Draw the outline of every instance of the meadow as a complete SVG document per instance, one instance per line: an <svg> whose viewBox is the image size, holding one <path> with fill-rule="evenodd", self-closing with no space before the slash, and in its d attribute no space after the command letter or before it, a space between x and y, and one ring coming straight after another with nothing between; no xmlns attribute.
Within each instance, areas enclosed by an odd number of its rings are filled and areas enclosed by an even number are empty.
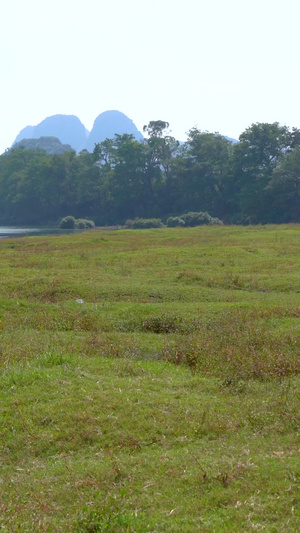
<svg viewBox="0 0 300 533"><path fill-rule="evenodd" d="M0 240L0 530L10 532L171 532L295 532L300 530L300 356L300 225L275 226L217 227L109 231L93 230L70 236L47 236Z"/></svg>

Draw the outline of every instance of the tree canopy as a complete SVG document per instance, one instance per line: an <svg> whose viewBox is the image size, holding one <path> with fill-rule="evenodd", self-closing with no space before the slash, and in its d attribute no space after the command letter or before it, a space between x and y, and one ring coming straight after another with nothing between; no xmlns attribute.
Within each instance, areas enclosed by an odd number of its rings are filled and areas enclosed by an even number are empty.
<svg viewBox="0 0 300 533"><path fill-rule="evenodd" d="M190 212L207 212L213 217L218 217L226 223L261 223L300 222L300 130L277 124L259 123L253 124L243 132L236 144L217 133L204 132L196 128L191 128L186 143L179 143L170 133L168 121L150 121L143 129L145 136L144 141L139 141L129 134L117 135L112 139L107 139L95 146L93 153L84 150L77 155L75 151L67 151L61 154L50 154L40 149L17 147L0 156L0 220L2 224L45 224L56 223L62 216L71 215L77 218L93 219L98 225L122 224L127 220L141 217L166 219Z"/></svg>

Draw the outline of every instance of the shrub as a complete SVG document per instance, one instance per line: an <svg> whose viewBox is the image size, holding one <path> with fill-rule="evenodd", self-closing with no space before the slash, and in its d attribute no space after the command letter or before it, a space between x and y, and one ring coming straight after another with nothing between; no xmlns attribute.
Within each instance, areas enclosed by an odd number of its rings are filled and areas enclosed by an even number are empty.
<svg viewBox="0 0 300 533"><path fill-rule="evenodd" d="M161 219L155 218L148 219L140 218L136 218L133 220L128 220L124 223L127 228L134 229L141 229L156 228L160 228L164 227L163 223L162 223Z"/></svg>
<svg viewBox="0 0 300 533"><path fill-rule="evenodd" d="M204 375L217 377L223 380L224 386L238 385L238 389L243 382L255 379L263 381L275 378L280 379L300 373L300 362L297 346L284 337L280 338L273 334L265 322L257 321L257 310L235 310L225 312L209 322L195 322L190 330L187 328L185 337L180 336L167 343L162 352L162 358L179 365L183 364Z"/></svg>
<svg viewBox="0 0 300 533"><path fill-rule="evenodd" d="M185 225L185 221L180 217L169 217L166 222L168 227L174 227L183 226Z"/></svg>
<svg viewBox="0 0 300 533"><path fill-rule="evenodd" d="M156 315L148 317L143 321L142 326L142 332L149 332L158 334L179 333L184 333L188 332L188 328L187 324L183 321L181 317L180 317L165 314L161 315Z"/></svg>
<svg viewBox="0 0 300 533"><path fill-rule="evenodd" d="M78 229L91 229L95 228L95 224L92 220L84 219L76 219L75 223L75 227Z"/></svg>
<svg viewBox="0 0 300 533"><path fill-rule="evenodd" d="M59 228L64 229L92 229L95 227L95 223L91 220L83 219L76 219L72 216L67 216L63 218L62 218L59 224Z"/></svg>
<svg viewBox="0 0 300 533"><path fill-rule="evenodd" d="M219 219L215 217L213 217L206 212L189 212L187 213L180 216L180 217L184 222L186 226L192 227L202 225L223 225L223 222Z"/></svg>
<svg viewBox="0 0 300 533"><path fill-rule="evenodd" d="M220 219L216 217L211 217L210 225L224 225L223 221Z"/></svg>
<svg viewBox="0 0 300 533"><path fill-rule="evenodd" d="M134 220L130 219L126 220L126 221L124 225L127 229L131 229L133 228Z"/></svg>
<svg viewBox="0 0 300 533"><path fill-rule="evenodd" d="M59 224L59 228L64 229L73 229L75 228L76 220L73 216L67 216L63 218L62 218Z"/></svg>

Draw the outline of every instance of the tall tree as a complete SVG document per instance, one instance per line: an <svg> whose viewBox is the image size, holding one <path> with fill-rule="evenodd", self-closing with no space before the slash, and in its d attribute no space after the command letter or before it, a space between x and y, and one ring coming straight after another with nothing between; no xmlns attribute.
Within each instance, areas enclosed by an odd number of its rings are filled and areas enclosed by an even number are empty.
<svg viewBox="0 0 300 533"><path fill-rule="evenodd" d="M291 135L289 129L285 126L280 126L278 122L270 124L266 123L253 124L239 137L239 143L234 146L233 169L234 180L236 185L237 203L239 206L241 221L251 223L263 223L267 222L272 218L271 207L268 203L267 198L266 188L272 176L273 171L284 156L286 152L291 145Z"/></svg>
<svg viewBox="0 0 300 533"><path fill-rule="evenodd" d="M271 179L266 188L266 192L269 197L269 201L272 207L272 218L269 222L300 222L300 148L298 145L294 150L288 152L278 165L274 171Z"/></svg>
<svg viewBox="0 0 300 533"><path fill-rule="evenodd" d="M147 212L150 197L146 172L146 149L144 145L136 140L132 135L127 134L119 135L117 134L113 140L107 140L95 147L94 154L100 174L100 185L102 194L105 199L107 216L110 223L118 223L123 222L127 218L133 218L137 216L144 216Z"/></svg>
<svg viewBox="0 0 300 533"><path fill-rule="evenodd" d="M148 135L145 139L146 153L146 174L148 185L149 194L151 195L152 211L154 215L160 215L165 212L168 212L170 197L168 193L168 182L170 175L170 168L174 155L178 152L179 143L174 137L170 135L169 127L169 123L161 120L151 121L143 127L143 131Z"/></svg>
<svg viewBox="0 0 300 533"><path fill-rule="evenodd" d="M1 216L9 223L38 223L46 215L43 211L42 200L45 195L43 190L45 179L51 161L51 157L45 152L38 150L26 150L21 147L4 154L1 158L0 183L0 202Z"/></svg>
<svg viewBox="0 0 300 533"><path fill-rule="evenodd" d="M64 182L63 195L64 213L71 213L75 216L81 218L95 218L98 213L100 201L100 177L99 168L95 165L94 155L86 150L84 150L75 157L69 157L65 154L65 160L66 174Z"/></svg>
<svg viewBox="0 0 300 533"><path fill-rule="evenodd" d="M232 143L221 135L201 131L196 128L194 128L189 131L187 143L179 150L178 155L174 159L171 166L172 170L169 187L175 199L176 211L183 210L208 211L216 215L220 215L220 212L225 209L223 205L224 201L223 196L223 182L228 172L230 158L232 151Z"/></svg>

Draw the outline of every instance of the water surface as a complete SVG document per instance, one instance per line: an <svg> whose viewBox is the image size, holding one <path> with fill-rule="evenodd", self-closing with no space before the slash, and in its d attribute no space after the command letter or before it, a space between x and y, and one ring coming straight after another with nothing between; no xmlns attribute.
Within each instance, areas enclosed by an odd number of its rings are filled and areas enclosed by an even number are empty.
<svg viewBox="0 0 300 533"><path fill-rule="evenodd" d="M35 236L38 235L57 235L75 233L82 231L83 230L64 230L57 228L52 228L24 227L0 226L0 239L4 238L13 237Z"/></svg>

